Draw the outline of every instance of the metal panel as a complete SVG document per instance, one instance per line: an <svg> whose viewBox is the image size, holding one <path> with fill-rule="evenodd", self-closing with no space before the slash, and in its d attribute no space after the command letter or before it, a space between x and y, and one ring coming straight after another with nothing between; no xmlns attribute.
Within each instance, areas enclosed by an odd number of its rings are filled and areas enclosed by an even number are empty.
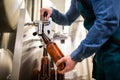
<svg viewBox="0 0 120 80"><path fill-rule="evenodd" d="M17 22L18 24L19 11L23 0L0 0L0 11L1 9L0 18L1 16L0 21L0 32L11 32L15 30L16 28Z"/></svg>
<svg viewBox="0 0 120 80"><path fill-rule="evenodd" d="M11 77L12 80L19 80L20 67L21 63L22 50L22 46L23 32L24 28L25 14L25 9L20 9L20 14L18 24L16 37L15 46L14 52L13 63L13 67Z"/></svg>

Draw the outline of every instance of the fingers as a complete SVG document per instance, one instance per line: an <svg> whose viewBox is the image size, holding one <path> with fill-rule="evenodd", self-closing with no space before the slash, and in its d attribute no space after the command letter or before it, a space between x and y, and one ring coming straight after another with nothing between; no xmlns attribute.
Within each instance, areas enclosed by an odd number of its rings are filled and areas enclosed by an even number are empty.
<svg viewBox="0 0 120 80"><path fill-rule="evenodd" d="M65 63L66 62L64 58L64 57L60 59L56 62L56 65L58 68L61 63ZM57 73L64 74L66 71L66 66L64 69L60 71L61 70L56 70L59 72Z"/></svg>
<svg viewBox="0 0 120 80"><path fill-rule="evenodd" d="M52 15L50 14L48 14L46 18L46 20L49 20L50 16Z"/></svg>
<svg viewBox="0 0 120 80"><path fill-rule="evenodd" d="M43 20L49 20L50 17L52 13L52 8L41 8L40 10L40 14L41 20L45 21ZM47 12L47 16L44 16L44 13Z"/></svg>
<svg viewBox="0 0 120 80"><path fill-rule="evenodd" d="M44 20L44 14L46 10L47 9L41 8L40 11L41 15L40 13L41 20Z"/></svg>
<svg viewBox="0 0 120 80"><path fill-rule="evenodd" d="M74 69L74 68L77 63L76 61L72 60L70 56L67 56L62 58L56 62L56 66L58 66L58 68L61 63L65 63L65 65L66 65L64 69L60 71L60 70L57 71L61 74L63 74Z"/></svg>
<svg viewBox="0 0 120 80"><path fill-rule="evenodd" d="M65 60L64 57L60 59L56 62L56 66L58 66L62 63L66 61Z"/></svg>
<svg viewBox="0 0 120 80"><path fill-rule="evenodd" d="M64 69L60 71L59 69L58 72L58 73L63 74L71 70L67 67L64 68Z"/></svg>
<svg viewBox="0 0 120 80"><path fill-rule="evenodd" d="M68 64L66 63L67 61L67 57L64 57L60 59L56 62L56 66L58 66L62 63ZM58 73L63 74L69 71L70 70L68 66L66 65L64 69L62 70L58 70Z"/></svg>

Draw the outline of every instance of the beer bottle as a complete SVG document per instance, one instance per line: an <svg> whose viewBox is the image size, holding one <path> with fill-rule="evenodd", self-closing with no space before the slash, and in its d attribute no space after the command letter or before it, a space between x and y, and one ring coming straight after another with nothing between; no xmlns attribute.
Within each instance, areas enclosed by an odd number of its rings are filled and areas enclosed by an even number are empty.
<svg viewBox="0 0 120 80"><path fill-rule="evenodd" d="M46 49L47 48L44 48L42 60L41 58L41 65L40 76L40 80L49 80L50 78L50 63Z"/></svg>
<svg viewBox="0 0 120 80"><path fill-rule="evenodd" d="M47 52L48 52L55 63L61 58L64 57L63 53L61 51L58 47L56 43L52 41L51 40L43 31L41 35L43 39L43 40L46 45ZM65 66L65 63L62 63L58 66L57 66L59 70L63 70ZM42 25L43 27L45 26L43 25Z"/></svg>
<svg viewBox="0 0 120 80"><path fill-rule="evenodd" d="M65 80L65 78L64 74L61 74L57 72L57 80Z"/></svg>
<svg viewBox="0 0 120 80"><path fill-rule="evenodd" d="M32 72L31 80L39 80L39 72L40 72L38 68L39 67L39 63L36 59L35 62Z"/></svg>
<svg viewBox="0 0 120 80"><path fill-rule="evenodd" d="M55 70L53 60L51 58L50 65L50 80L55 80Z"/></svg>

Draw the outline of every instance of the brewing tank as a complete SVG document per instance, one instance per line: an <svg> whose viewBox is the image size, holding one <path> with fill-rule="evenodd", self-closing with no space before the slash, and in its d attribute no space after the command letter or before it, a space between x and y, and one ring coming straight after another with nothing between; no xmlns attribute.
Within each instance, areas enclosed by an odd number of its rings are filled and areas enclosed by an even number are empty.
<svg viewBox="0 0 120 80"><path fill-rule="evenodd" d="M12 71L12 65L13 55L9 49L7 49L1 48L0 51L0 80L8 80L8 78L9 78Z"/></svg>
<svg viewBox="0 0 120 80"><path fill-rule="evenodd" d="M15 30L16 28L17 23L18 21L20 8L23 0L0 0L0 11L1 9L0 16L0 32L10 32Z"/></svg>

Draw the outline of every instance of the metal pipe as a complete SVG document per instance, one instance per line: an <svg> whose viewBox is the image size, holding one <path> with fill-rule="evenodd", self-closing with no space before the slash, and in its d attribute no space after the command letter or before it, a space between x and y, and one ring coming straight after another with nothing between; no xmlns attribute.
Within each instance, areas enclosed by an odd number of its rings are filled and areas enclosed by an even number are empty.
<svg viewBox="0 0 120 80"><path fill-rule="evenodd" d="M34 0L32 0L32 13L31 11L32 15L32 19L31 17L32 21L34 21Z"/></svg>

